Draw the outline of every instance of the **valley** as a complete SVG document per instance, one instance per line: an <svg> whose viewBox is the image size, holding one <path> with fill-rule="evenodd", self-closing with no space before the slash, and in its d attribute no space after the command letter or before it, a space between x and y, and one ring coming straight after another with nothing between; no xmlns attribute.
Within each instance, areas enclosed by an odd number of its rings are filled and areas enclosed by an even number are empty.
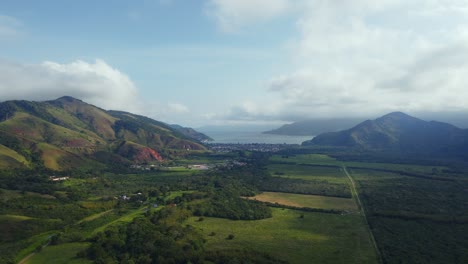
<svg viewBox="0 0 468 264"><path fill-rule="evenodd" d="M46 263L48 258L54 258L56 253L65 250L62 263L90 263L83 255L95 236L102 232L131 224L141 218L146 218L161 210L181 210L186 212L179 225L189 226L207 241L203 245L204 259L223 258L223 256L250 258L253 250L266 255L258 263L269 263L267 259L292 263L303 263L309 260L324 263L397 263L402 260L412 259L416 262L431 259L431 263L442 263L448 258L456 263L466 258L463 232L467 226L466 206L468 182L462 175L439 173L438 177L446 177L454 181L441 181L407 176L393 172L378 171L382 168L405 172L433 173L433 167L420 165L381 163L343 162L322 154L275 155L263 154L249 159L237 157L250 165L215 171L195 171L190 169L169 171L123 174L107 173L100 176L73 178L66 181L42 184L56 190L47 194L2 190L3 211L0 220L3 230L10 230L10 240L5 236L1 247L15 253L17 262L34 251L37 252L22 263ZM233 220L229 215L218 217L198 212L196 208L216 196L216 190L224 190L230 193L235 192L258 193L248 198L264 203L271 208L271 216L257 220ZM231 154L202 154L181 162L185 164L189 161L194 163L236 158ZM437 236L444 241L447 254L434 255L440 245L435 241L429 245L432 249L417 248L432 236ZM356 195L353 187L342 166L346 167L349 174L355 181ZM221 180L216 188L210 187L209 181L215 183ZM129 201L117 198L124 194L128 195ZM262 174L262 185L254 178ZM76 198L68 197L75 192L82 193ZM372 233L377 244L377 251L373 246ZM268 170L267 174L257 166L265 166ZM394 230L399 232L398 238L392 238ZM28 201L35 209L23 205ZM73 214L67 213L68 208L73 208ZM359 196L361 202L351 198ZM443 202L438 201L440 197L446 197ZM38 251L41 244L47 246ZM407 252L408 246L414 250ZM441 171L446 167L437 167ZM427 228L433 230L427 234ZM143 198L136 193L142 193Z"/></svg>
<svg viewBox="0 0 468 264"><path fill-rule="evenodd" d="M375 136L363 136L359 125L352 129L352 137L360 146L321 145L326 134L302 146L282 144L204 144L194 139L190 139L162 123L127 113L111 111L105 112L83 102L68 98L62 98L47 104L65 107L48 109L49 105L24 102L6 103L1 106L14 105L17 112L0 123L2 163L0 182L0 226L3 232L0 243L0 263L114 263L290 263L464 263L468 258L468 242L465 235L468 230L468 188L467 167L458 156L441 160L438 155L395 159L395 153L403 149L375 147ZM92 120L104 117L114 126L95 126ZM338 144L347 136L346 132L338 132ZM394 137L380 127L375 133ZM396 120L412 120L398 114ZM47 111L60 120L47 117ZM185 129L192 134L202 137L195 131ZM83 132L75 132L78 123ZM367 135L376 135L367 128ZM67 113L69 106L77 109Z"/></svg>

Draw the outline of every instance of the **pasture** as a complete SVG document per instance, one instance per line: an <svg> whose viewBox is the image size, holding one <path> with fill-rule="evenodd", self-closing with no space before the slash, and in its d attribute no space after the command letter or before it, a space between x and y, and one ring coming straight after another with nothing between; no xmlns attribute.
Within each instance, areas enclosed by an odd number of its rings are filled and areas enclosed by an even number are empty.
<svg viewBox="0 0 468 264"><path fill-rule="evenodd" d="M264 192L248 199L256 200L263 202L276 203L289 206L298 207L316 208L325 209L331 209L347 211L359 211L353 199L347 198L331 197L315 195L308 195L287 193L273 192Z"/></svg>
<svg viewBox="0 0 468 264"><path fill-rule="evenodd" d="M326 181L332 183L346 184L348 180L340 167L335 167L314 166L306 165L302 165L280 164L272 164L267 166L268 169L273 176L280 177L295 179L299 179L311 181Z"/></svg>
<svg viewBox="0 0 468 264"><path fill-rule="evenodd" d="M377 263L377 257L372 245L365 225L361 216L352 214L348 215L341 215L320 213L302 212L288 209L272 208L273 218L250 221L234 220L206 217L200 222L198 217L190 217L185 223L193 226L202 232L207 240L205 247L210 250L251 249L267 253L276 258L288 261L290 263ZM227 239L232 234L235 238Z"/></svg>

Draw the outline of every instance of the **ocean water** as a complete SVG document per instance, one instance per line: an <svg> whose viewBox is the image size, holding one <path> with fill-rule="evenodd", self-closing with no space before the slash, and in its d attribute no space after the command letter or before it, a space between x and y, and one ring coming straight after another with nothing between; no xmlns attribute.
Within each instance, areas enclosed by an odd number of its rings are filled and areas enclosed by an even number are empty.
<svg viewBox="0 0 468 264"><path fill-rule="evenodd" d="M289 136L283 135L263 134L258 131L200 131L215 140L210 143L238 143L243 144L252 143L275 144L300 144L305 141L310 140L315 136Z"/></svg>

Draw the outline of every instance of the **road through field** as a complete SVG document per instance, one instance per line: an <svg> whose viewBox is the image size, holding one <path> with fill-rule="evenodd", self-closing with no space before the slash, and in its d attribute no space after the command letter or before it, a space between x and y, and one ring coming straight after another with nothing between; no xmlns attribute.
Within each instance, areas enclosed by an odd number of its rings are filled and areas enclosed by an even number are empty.
<svg viewBox="0 0 468 264"><path fill-rule="evenodd" d="M377 245L373 234L370 228L367 218L366 211L361 202L359 195L357 191L355 182L354 180L348 172L345 166L341 166L344 172L348 178L351 184L351 188L352 196L355 197L356 202L361 214L363 217L369 233L370 237L371 240L375 250L378 257L378 261L381 263L383 262Z"/></svg>

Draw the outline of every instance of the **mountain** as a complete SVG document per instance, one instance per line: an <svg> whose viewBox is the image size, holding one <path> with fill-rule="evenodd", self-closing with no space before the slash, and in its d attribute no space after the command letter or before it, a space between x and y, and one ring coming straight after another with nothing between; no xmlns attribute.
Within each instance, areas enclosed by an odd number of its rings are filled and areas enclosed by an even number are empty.
<svg viewBox="0 0 468 264"><path fill-rule="evenodd" d="M159 162L176 155L192 150L205 150L204 146L196 142L164 123L142 116L120 111L107 111L74 98L66 96L55 100L42 102L22 101L7 101L0 104L0 167L29 167L35 164L42 164L49 169L62 170L79 167L98 167L107 164L121 164L155 162Z"/></svg>
<svg viewBox="0 0 468 264"><path fill-rule="evenodd" d="M270 130L262 133L269 134L283 135L302 136L307 136L316 135L327 132L333 131L337 131L349 128L353 126L357 123L362 121L362 119L324 119L322 120L313 119L309 120L298 121L290 124L286 124L276 129Z"/></svg>
<svg viewBox="0 0 468 264"><path fill-rule="evenodd" d="M366 150L385 151L411 155L412 154L466 156L468 148L468 130L462 129L449 124L435 121L425 121L405 114L400 112L395 112L386 115L375 120L367 120L350 129L337 132L330 132L321 134L309 141L303 143L304 146L327 146L354 147Z"/></svg>
<svg viewBox="0 0 468 264"><path fill-rule="evenodd" d="M192 128L186 127L181 126L176 124L171 124L170 127L176 130L181 133L187 137L200 142L205 142L212 141L214 140L210 137L200 132L199 132Z"/></svg>

